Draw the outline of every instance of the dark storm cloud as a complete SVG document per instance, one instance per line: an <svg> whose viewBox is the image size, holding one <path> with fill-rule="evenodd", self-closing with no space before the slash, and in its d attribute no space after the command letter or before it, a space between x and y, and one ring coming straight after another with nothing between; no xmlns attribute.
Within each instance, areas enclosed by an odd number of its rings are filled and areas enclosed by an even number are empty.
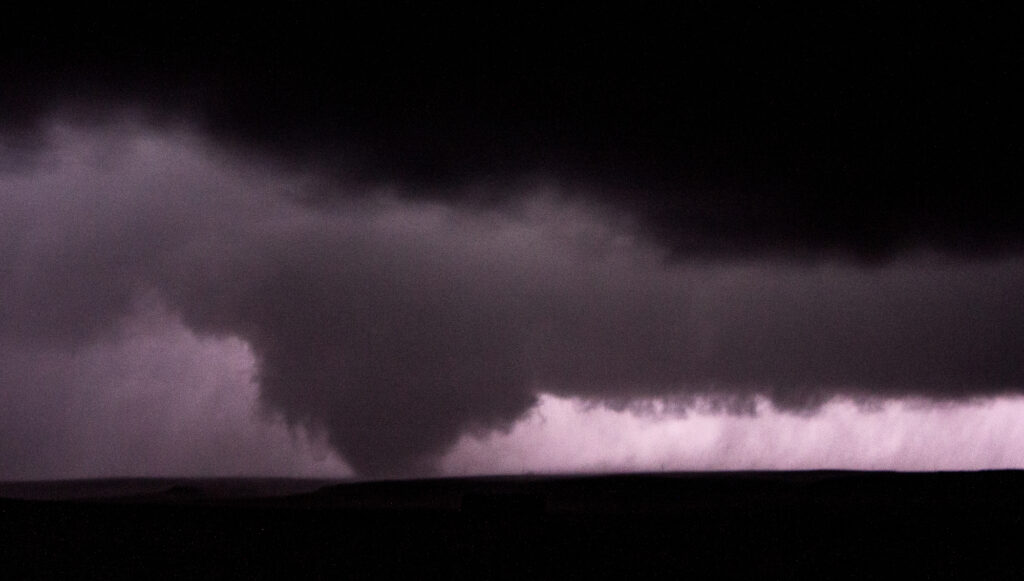
<svg viewBox="0 0 1024 581"><path fill-rule="evenodd" d="M497 205L412 201L393 190L339 192L331 203L310 204L308 192L326 187L314 174L291 173L254 158L234 156L190 131L156 131L143 125L113 124L83 130L55 123L34 163L1 175L0 345L6 357L25 357L0 379L5 396L21 402L59 358L117 338L139 297L155 293L190 329L201 334L245 340L256 359L261 402L294 425L324 436L346 461L363 474L422 473L464 433L506 429L546 392L621 405L634 398L708 396L729 410L744 411L758 394L784 409L809 411L838 393L866 400L912 396L956 401L1019 391L1024 384L1021 359L1024 311L1017 297L1024 286L1024 260L1016 255L970 260L923 251L880 264L780 260L680 261L621 213L554 188L506 193ZM32 397L40 425L63 426L64 401ZM59 379L72 393L81 388L72 373Z"/></svg>
<svg viewBox="0 0 1024 581"><path fill-rule="evenodd" d="M144 106L157 116L192 119L232 147L245 145L300 164L314 163L360 185L403 182L406 196L448 201L479 196L468 184L508 185L526 175L540 175L589 192L645 221L645 229L682 256L772 254L885 259L922 244L966 255L997 254L1021 249L1024 217L1015 201L1021 189L1020 108L1019 10L988 6L868 3L807 9L700 7L565 10L489 4L487 8L429 11L410 5L379 7L292 5L200 18L176 7L121 9L110 15L89 6L60 15L42 8L38 18L6 19L0 32L0 71L5 81L0 110L3 125L28 136L54 106L68 107L78 119L110 104Z"/></svg>

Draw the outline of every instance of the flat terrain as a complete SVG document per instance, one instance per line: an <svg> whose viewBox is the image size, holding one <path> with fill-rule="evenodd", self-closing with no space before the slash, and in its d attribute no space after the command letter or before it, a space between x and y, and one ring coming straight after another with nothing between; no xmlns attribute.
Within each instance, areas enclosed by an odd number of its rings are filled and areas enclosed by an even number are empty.
<svg viewBox="0 0 1024 581"><path fill-rule="evenodd" d="M441 578L647 578L658 577L879 578L908 573L915 578L992 578L1023 570L1024 471L961 473L798 472L499 477L373 482L338 482L290 480L106 480L0 484L0 561L4 578Z"/></svg>

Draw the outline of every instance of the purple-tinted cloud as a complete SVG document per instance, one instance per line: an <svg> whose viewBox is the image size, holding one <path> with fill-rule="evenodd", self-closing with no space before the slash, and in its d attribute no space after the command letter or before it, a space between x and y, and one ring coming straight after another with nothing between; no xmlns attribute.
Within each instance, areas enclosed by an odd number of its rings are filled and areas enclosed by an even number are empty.
<svg viewBox="0 0 1024 581"><path fill-rule="evenodd" d="M239 339L198 338L152 301L139 300L117 330L109 336L72 349L6 345L0 356L0 420L0 472L4 479L47 479L116 476L235 476L239 475L342 476L350 471L327 454L325 443L290 434L284 425L267 415L259 404L252 353Z"/></svg>
<svg viewBox="0 0 1024 581"><path fill-rule="evenodd" d="M963 261L923 252L872 266L765 259L746 261L674 261L631 220L585 200L582 193L535 187L490 206L406 201L400 188L318 198L316 191L343 186L214 147L195 132L162 130L126 123L79 129L57 124L31 162L0 173L0 294L0 345L6 358L24 358L0 379L4 393L34 408L39 427L19 432L35 438L51 427L84 424L65 421L67 396L90 388L87 374L53 365L122 336L140 297L154 297L195 334L240 342L255 357L260 403L290 424L322 436L356 472L375 475L429 472L464 434L508 430L546 393L628 407L636 399L669 396L684 403L698 396L731 411L756 410L759 396L788 411L810 411L839 394L862 400L910 396L953 401L1020 392L1024 379L1019 353L1024 330L1024 309L1016 298L1024 283L1024 257ZM132 436L151 442L134 411L127 409ZM128 377L117 370L121 348L110 351L109 376ZM26 466L25 447L7 447L5 453ZM61 393L38 397L42 385L61 385ZM96 423L107 425L110 415L96 414ZM147 378L131 389L152 388ZM46 459L60 466L66 455Z"/></svg>
<svg viewBox="0 0 1024 581"><path fill-rule="evenodd" d="M695 398L685 414L660 399L638 400L632 409L614 409L574 398L568 399L544 395L537 406L508 433L463 437L440 462L445 474L665 471L854 469L859 470L974 470L1024 467L1024 427L1019 420L1024 411L1024 398L1006 397L972 403L938 404L925 400L885 400L866 406L838 396L813 414L795 414L777 410L764 397L754 400L754 414L722 414L711 401Z"/></svg>

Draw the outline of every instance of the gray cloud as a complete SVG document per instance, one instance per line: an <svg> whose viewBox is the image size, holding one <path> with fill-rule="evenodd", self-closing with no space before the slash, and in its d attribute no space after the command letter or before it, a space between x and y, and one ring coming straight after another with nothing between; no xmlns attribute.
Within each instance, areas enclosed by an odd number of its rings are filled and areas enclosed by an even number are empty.
<svg viewBox="0 0 1024 581"><path fill-rule="evenodd" d="M65 426L55 395L40 389L54 361L120 335L139 297L153 293L196 334L243 340L256 358L261 403L293 425L322 435L357 472L374 475L428 472L463 433L508 429L545 392L622 405L639 397L704 395L740 412L760 393L784 410L811 410L838 393L860 398L922 397L957 400L1019 391L1024 381L1019 355L1024 329L1024 308L1016 298L1024 284L1024 257L964 261L923 252L873 266L764 259L745 262L674 261L631 222L583 199L537 188L490 207L403 201L398 190L337 197L328 205L300 203L322 181L257 160L234 157L187 131L155 131L126 123L81 131L57 124L33 163L0 173L0 294L0 344L5 358L26 357L0 378L5 397L29 401L41 426ZM69 393L88 387L70 371L60 378ZM0 448L8 464L30 447Z"/></svg>
<svg viewBox="0 0 1024 581"><path fill-rule="evenodd" d="M284 425L259 421L258 390L252 376L252 356L245 344L236 339L199 339L152 301L138 300L115 333L73 349L4 345L0 358L0 479L43 479L133 476L342 475L345 469L323 452L317 442L291 436Z"/></svg>

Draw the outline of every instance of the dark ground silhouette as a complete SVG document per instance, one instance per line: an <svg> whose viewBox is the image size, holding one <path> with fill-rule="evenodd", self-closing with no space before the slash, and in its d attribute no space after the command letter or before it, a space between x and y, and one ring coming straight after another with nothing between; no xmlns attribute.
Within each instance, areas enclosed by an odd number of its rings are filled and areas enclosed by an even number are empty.
<svg viewBox="0 0 1024 581"><path fill-rule="evenodd" d="M216 480L120 481L128 494L70 500L41 500L45 486L12 492L12 484L0 488L0 558L7 578L408 578L656 578L660 577L877 578L908 574L916 578L991 578L1020 570L1024 560L1019 550L1024 520L1024 474L1015 470L966 473L787 472L482 478L340 483L289 487L279 481L273 491L255 481L249 488Z"/></svg>

